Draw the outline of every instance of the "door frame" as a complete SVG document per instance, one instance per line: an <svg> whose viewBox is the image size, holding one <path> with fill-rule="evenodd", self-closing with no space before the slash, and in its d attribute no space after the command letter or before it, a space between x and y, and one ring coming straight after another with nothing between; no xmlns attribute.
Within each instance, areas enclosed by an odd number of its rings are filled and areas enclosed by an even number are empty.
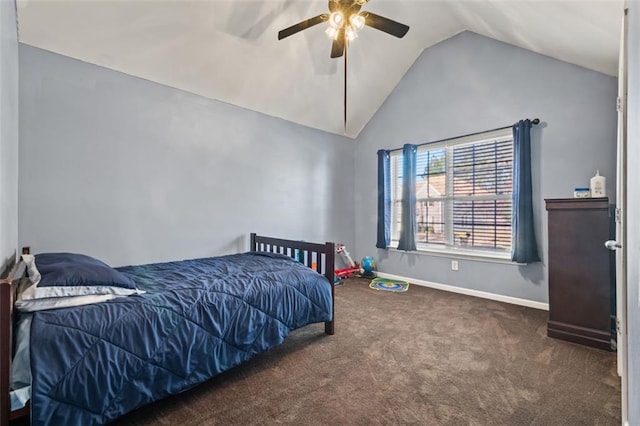
<svg viewBox="0 0 640 426"><path fill-rule="evenodd" d="M626 247L627 240L626 235L626 206L627 200L626 196L627 160L627 21L628 7L625 3L622 19L619 63L618 70L618 94L617 105L618 119L616 185L616 208L615 213L617 249L615 253L616 263L616 314L617 372L621 379L621 409L622 425L628 424L628 352L627 329L627 270Z"/></svg>

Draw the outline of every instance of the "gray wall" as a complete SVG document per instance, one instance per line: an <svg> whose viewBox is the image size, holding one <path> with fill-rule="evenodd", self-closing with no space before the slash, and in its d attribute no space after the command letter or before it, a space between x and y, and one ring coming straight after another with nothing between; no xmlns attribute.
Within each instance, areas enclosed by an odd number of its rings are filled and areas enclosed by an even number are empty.
<svg viewBox="0 0 640 426"><path fill-rule="evenodd" d="M353 244L353 141L215 101L21 44L20 49L20 154L19 237L21 245L31 245L34 251L76 251L94 255L113 265L163 261L244 251L248 246L248 233L252 231L281 237L323 242L329 240Z"/></svg>
<svg viewBox="0 0 640 426"><path fill-rule="evenodd" d="M535 228L541 256L546 260L546 215L544 198L572 197L574 187L587 186L597 168L606 177L608 194L614 198L615 172L616 122L615 102L618 82L614 78L471 33L465 32L424 51L358 138L355 158L356 220L356 252L357 256L374 255L378 260L378 267L383 272L541 302L549 300L545 262L525 266L466 260L459 260L459 271L451 272L450 258L411 254L376 249L376 150L384 148L398 148L407 143L422 143L508 125L522 118L540 118L543 123L532 130L532 154Z"/></svg>
<svg viewBox="0 0 640 426"><path fill-rule="evenodd" d="M628 405L629 413L629 425L640 425L640 274L640 168L636 165L640 157L640 2L629 2L628 29L628 128L628 149L627 198L627 276L628 342L629 346L628 355L629 391Z"/></svg>
<svg viewBox="0 0 640 426"><path fill-rule="evenodd" d="M0 271L10 257L16 253L18 238L18 100L18 48L15 3L11 1L0 0L0 7Z"/></svg>

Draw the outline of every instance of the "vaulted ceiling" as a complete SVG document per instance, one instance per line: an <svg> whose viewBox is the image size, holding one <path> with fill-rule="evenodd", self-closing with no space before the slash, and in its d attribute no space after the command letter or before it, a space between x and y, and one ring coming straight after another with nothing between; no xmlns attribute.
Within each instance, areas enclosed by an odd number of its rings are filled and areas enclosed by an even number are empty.
<svg viewBox="0 0 640 426"><path fill-rule="evenodd" d="M348 48L348 120L346 132L343 123L343 61L329 58L331 41L324 33L325 24L318 25L280 41L276 38L279 30L327 11L327 0L203 0L199 1L179 0L164 1L148 0L17 0L20 42L135 76L325 131L356 138L423 50L460 32L467 30L606 74L616 75L623 4L621 0L593 1L559 0L552 1L510 0L431 1L372 0L361 9L399 21L412 27L402 40L366 26Z"/></svg>

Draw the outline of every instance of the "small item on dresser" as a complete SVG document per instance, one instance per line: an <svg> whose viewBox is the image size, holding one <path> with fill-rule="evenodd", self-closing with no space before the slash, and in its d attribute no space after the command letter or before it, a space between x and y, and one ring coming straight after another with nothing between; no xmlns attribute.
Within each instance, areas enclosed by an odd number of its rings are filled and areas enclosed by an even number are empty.
<svg viewBox="0 0 640 426"><path fill-rule="evenodd" d="M590 196L590 192L589 188L575 188L574 191L574 198L589 198Z"/></svg>
<svg viewBox="0 0 640 426"><path fill-rule="evenodd" d="M599 175L599 170L597 170L596 175L590 179L590 185L591 197L606 197L606 178Z"/></svg>

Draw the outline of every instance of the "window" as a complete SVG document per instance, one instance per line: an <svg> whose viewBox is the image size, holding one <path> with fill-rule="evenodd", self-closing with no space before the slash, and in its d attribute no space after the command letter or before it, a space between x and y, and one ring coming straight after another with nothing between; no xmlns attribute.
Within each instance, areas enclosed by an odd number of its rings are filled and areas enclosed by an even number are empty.
<svg viewBox="0 0 640 426"><path fill-rule="evenodd" d="M425 145L418 148L416 163L416 245L418 250L485 252L500 258L511 252L511 231L513 168L513 139L511 129L507 129ZM402 151L391 152L391 246L397 247L400 230L402 187Z"/></svg>

